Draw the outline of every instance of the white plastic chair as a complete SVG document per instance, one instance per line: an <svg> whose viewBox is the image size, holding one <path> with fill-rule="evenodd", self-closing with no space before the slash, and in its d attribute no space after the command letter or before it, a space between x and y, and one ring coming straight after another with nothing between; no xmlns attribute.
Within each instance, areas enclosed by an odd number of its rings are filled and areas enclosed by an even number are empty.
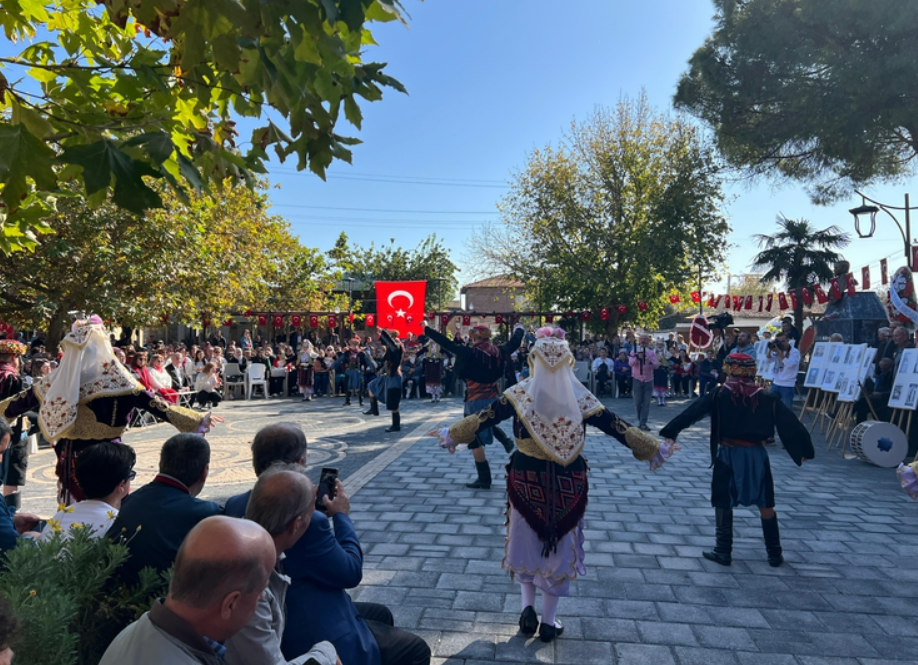
<svg viewBox="0 0 918 665"><path fill-rule="evenodd" d="M286 396L288 392L288 386L287 382L288 378L288 373L285 367L278 368L271 368L270 378L284 378L283 387L281 393L282 397Z"/></svg>
<svg viewBox="0 0 918 665"><path fill-rule="evenodd" d="M251 400L253 388L257 386L261 386L264 398L268 400L268 388L265 376L266 372L266 367L262 364L253 362L247 366L245 379L246 389L246 399Z"/></svg>
<svg viewBox="0 0 918 665"><path fill-rule="evenodd" d="M588 362L584 361L576 361L574 368L574 373L577 379L592 391L593 390L592 386L593 380L592 373Z"/></svg>
<svg viewBox="0 0 918 665"><path fill-rule="evenodd" d="M227 362L224 367L223 374L223 378L224 396L231 396L235 394L235 389L239 388L244 395L245 389L245 377L239 368L239 363L235 362Z"/></svg>

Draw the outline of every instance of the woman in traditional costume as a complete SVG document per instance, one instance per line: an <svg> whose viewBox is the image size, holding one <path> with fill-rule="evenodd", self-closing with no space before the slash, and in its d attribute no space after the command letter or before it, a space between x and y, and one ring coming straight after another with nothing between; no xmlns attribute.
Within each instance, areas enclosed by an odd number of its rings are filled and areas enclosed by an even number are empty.
<svg viewBox="0 0 918 665"><path fill-rule="evenodd" d="M585 424L593 425L629 448L637 460L649 462L651 470L655 470L678 449L678 445L667 446L616 416L579 382L573 370L574 358L561 329L541 328L536 333L536 341L528 359L531 376L507 390L486 408L439 432L441 446L453 452L458 444L469 444L478 431L512 418L517 447L508 464L507 493L508 538L502 566L519 579L522 599L520 630L525 635L533 635L538 629L541 640L549 642L564 631L555 617L559 597L570 595L570 582L584 573L584 517L588 495L587 464L582 455L585 439ZM537 587L542 590L541 626L534 608Z"/></svg>
<svg viewBox="0 0 918 665"><path fill-rule="evenodd" d="M301 345L298 357L297 372L297 385L302 395L303 401L311 401L314 387L314 362L317 356L309 340L305 340Z"/></svg>
<svg viewBox="0 0 918 665"><path fill-rule="evenodd" d="M49 375L35 381L32 388L0 402L0 415L11 422L27 411L38 411L39 426L45 438L53 444L58 458L56 472L59 479L59 502L66 505L85 499L74 474L76 458L88 447L103 441L119 441L136 409L143 409L160 421L168 421L181 432L204 433L210 429L211 415L171 405L142 386L134 375L115 357L106 331L99 317L94 316L87 321L74 322L71 332L60 342L63 353L60 366Z"/></svg>
<svg viewBox="0 0 918 665"><path fill-rule="evenodd" d="M423 361L425 385L425 390L430 396L432 402L440 402L443 389L443 360L439 345L435 343L431 342L428 347L426 356Z"/></svg>

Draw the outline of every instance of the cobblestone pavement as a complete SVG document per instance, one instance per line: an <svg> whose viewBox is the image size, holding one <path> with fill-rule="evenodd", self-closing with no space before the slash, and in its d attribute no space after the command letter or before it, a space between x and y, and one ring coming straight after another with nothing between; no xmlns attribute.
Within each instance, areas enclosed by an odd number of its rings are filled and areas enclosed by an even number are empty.
<svg viewBox="0 0 918 665"><path fill-rule="evenodd" d="M252 434L265 423L282 418L302 424L310 439L309 466L338 465L353 497L351 514L366 554L364 581L353 593L358 600L382 602L392 607L398 625L421 634L431 644L436 665L482 665L486 663L642 664L875 665L916 660L912 647L918 632L918 568L918 509L899 488L893 471L842 458L817 436L817 459L798 469L781 449L770 448L786 564L775 570L767 565L757 511L737 509L734 564L726 569L703 559L700 552L713 544L713 511L708 504L709 460L706 422L681 437L682 451L655 474L614 440L590 429L585 453L591 463L591 493L586 518L587 575L574 582L572 597L563 599L558 613L565 626L565 636L548 645L518 636L519 589L499 566L503 554L505 497L499 480L491 491L469 491L462 485L474 475L469 452L447 455L424 433L461 415L461 402L405 403L401 437L382 434L389 418L362 417L355 406L343 410L338 399L306 404L288 400L229 403L219 410L228 422L209 436L215 455L205 496L218 499L249 488L253 480L248 449ZM24 508L46 514L52 507L53 454L45 451L34 457ZM137 485L151 479L160 444L174 430L160 425L128 434L127 441L138 448L141 468ZM658 428L686 404L678 401L665 408L651 407L651 425ZM507 456L497 444L488 449L497 481ZM634 418L630 399L604 401L624 418Z"/></svg>

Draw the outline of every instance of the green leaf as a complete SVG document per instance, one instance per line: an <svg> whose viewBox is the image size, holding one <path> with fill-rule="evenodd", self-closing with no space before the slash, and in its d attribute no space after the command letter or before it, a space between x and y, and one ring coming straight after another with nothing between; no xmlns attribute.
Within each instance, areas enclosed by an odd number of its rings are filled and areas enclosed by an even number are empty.
<svg viewBox="0 0 918 665"><path fill-rule="evenodd" d="M358 130L361 129L362 119L362 113L357 103L351 94L344 98L344 104L345 116Z"/></svg>
<svg viewBox="0 0 918 665"><path fill-rule="evenodd" d="M4 185L2 198L10 208L18 207L20 198L30 190L25 176L32 177L38 186L49 190L56 186L56 177L52 168L53 152L45 143L31 133L23 123L15 126L0 122L0 180Z"/></svg>
<svg viewBox="0 0 918 665"><path fill-rule="evenodd" d="M297 46L294 52L295 59L300 62L309 62L318 65L322 65L322 58L318 50L317 42L313 35L309 34L305 27L302 27L303 32L303 36L300 42Z"/></svg>
<svg viewBox="0 0 918 665"><path fill-rule="evenodd" d="M171 157L174 150L174 146L171 136L165 132L151 132L139 135L130 139L123 144L126 147L141 146L145 146L147 152L150 156L154 164L160 165Z"/></svg>
<svg viewBox="0 0 918 665"><path fill-rule="evenodd" d="M178 158L177 160L180 172L185 179L198 191L202 189L203 185L200 173L191 161L184 155L180 153L177 153Z"/></svg>
<svg viewBox="0 0 918 665"><path fill-rule="evenodd" d="M142 180L142 176L161 177L161 174L151 168L149 164L132 159L128 154L120 150L109 140L103 139L92 144L66 147L61 156L62 162L83 166L83 176L87 192L91 195L108 188L114 176L113 200L118 205L133 212L140 213L147 209L161 207L162 202L158 194L147 186Z"/></svg>
<svg viewBox="0 0 918 665"><path fill-rule="evenodd" d="M326 13L326 19L330 25L334 25L338 18L338 14L336 5L334 0L321 0L321 3Z"/></svg>

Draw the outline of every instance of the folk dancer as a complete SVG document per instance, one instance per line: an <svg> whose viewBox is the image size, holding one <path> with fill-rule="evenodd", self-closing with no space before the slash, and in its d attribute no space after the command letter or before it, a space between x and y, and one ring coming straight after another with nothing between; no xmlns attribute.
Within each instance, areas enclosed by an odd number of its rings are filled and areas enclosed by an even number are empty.
<svg viewBox="0 0 918 665"><path fill-rule="evenodd" d="M400 432L400 417L399 408L402 395L402 382L401 369L403 349L396 330L389 331L378 329L379 338L384 344L386 351L383 362L376 379L369 385L369 391L371 398L371 408L365 415L379 415L378 400L381 396L385 401L385 407L391 413L392 423L386 432Z"/></svg>
<svg viewBox="0 0 918 665"><path fill-rule="evenodd" d="M13 424L10 443L0 463L0 481L3 485L3 497L7 505L17 509L21 508L21 495L18 490L25 485L29 452L28 437L22 437L23 422L20 415ZM23 391L23 382L20 373L20 359L29 349L24 343L10 339L5 339L0 342L0 400L6 399ZM34 411L30 416L30 421L35 416Z"/></svg>
<svg viewBox="0 0 918 665"><path fill-rule="evenodd" d="M596 427L629 448L636 459L649 462L654 471L680 447L676 444L662 445L657 439L626 422L607 409L576 377L573 370L574 358L561 329L541 328L536 333L536 341L528 359L531 376L506 391L479 413L470 415L448 428L439 431L440 445L453 453L458 444L470 444L481 430L512 418L517 447L507 466L507 542L502 567L518 578L521 589L520 631L525 635L533 635L537 629L542 640L548 642L562 634L563 628L554 615L561 596L570 596L570 582L584 573L584 518L588 496L587 463L583 456L586 424ZM536 588L542 589L541 626L534 610Z"/></svg>
<svg viewBox="0 0 918 665"><path fill-rule="evenodd" d="M428 352L423 361L423 369L425 384L425 390L431 396L431 401L435 403L441 400L443 389L443 381L444 363L439 345L435 343L431 342L428 347Z"/></svg>
<svg viewBox="0 0 918 665"><path fill-rule="evenodd" d="M468 416L484 409L500 395L496 384L504 373L502 349L491 343L491 331L488 326L480 325L472 328L470 332L472 346L468 347L457 341L453 341L432 328L425 327L425 334L444 349L457 356L455 375L466 382L464 406L464 415ZM479 430L469 446L473 453L477 474L477 479L465 485L471 489L491 489L492 477L484 446L491 445L498 428L486 427ZM504 346L514 350L519 348L524 335L524 328L518 324L511 338ZM501 442L509 454L513 449L513 441Z"/></svg>
<svg viewBox="0 0 918 665"><path fill-rule="evenodd" d="M311 401L314 390L315 375L314 372L314 363L318 356L314 350L312 344L309 340L304 340L301 345L297 359L297 386L302 396L302 401Z"/></svg>
<svg viewBox="0 0 918 665"><path fill-rule="evenodd" d="M168 421L180 431L203 433L209 430L212 422L223 422L220 418L169 404L157 395L145 389L134 376L114 355L108 335L99 317L94 316L88 320L76 322L61 343L63 354L60 365L54 372L35 381L32 388L0 402L0 415L11 422L28 411L38 411L39 426L45 438L53 444L58 458L56 471L59 481L59 502L66 505L85 499L75 477L75 463L79 455L88 447L102 441L119 441L135 409L142 409L160 421Z"/></svg>
<svg viewBox="0 0 918 665"><path fill-rule="evenodd" d="M346 397L344 405L351 405L351 399L352 393L356 393L359 400L359 405L363 406L362 380L364 372L370 363L367 356L359 347L359 341L358 337L352 337L348 342L348 349L334 362L333 369L337 372L343 368L345 376L345 393Z"/></svg>
<svg viewBox="0 0 918 665"><path fill-rule="evenodd" d="M776 428L786 450L798 466L815 456L809 431L777 395L764 392L755 382L756 368L755 360L750 355L733 353L726 358L722 369L727 378L723 385L695 401L660 431L667 442L674 442L680 432L706 416L711 416L710 448L713 471L711 490L711 503L715 510L716 528L716 543L713 551L702 552L705 558L725 566L732 564L733 524L733 509L737 506L758 506L769 565L779 567L784 561L775 506L774 484L765 442L773 437Z"/></svg>

